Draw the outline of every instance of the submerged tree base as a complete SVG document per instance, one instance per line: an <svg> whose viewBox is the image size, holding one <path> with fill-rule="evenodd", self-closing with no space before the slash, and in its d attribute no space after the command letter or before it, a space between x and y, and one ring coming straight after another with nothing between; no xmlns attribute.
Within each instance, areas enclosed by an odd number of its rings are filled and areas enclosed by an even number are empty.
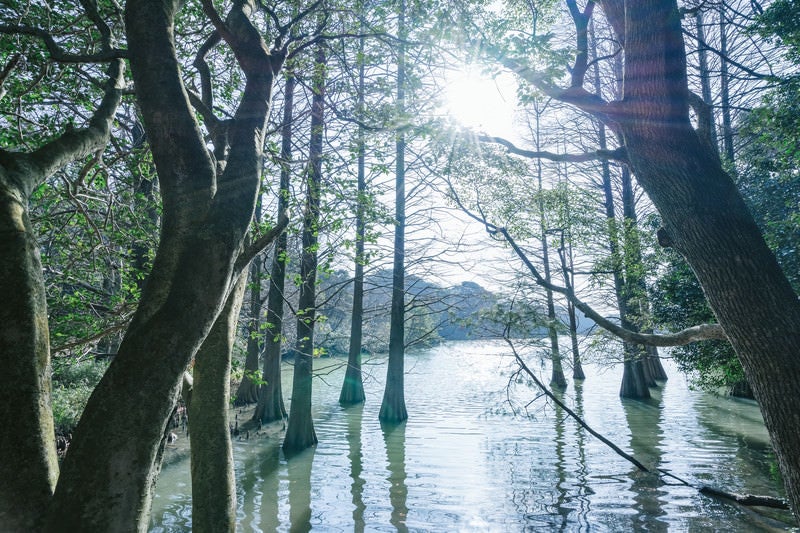
<svg viewBox="0 0 800 533"><path fill-rule="evenodd" d="M403 422L408 419L408 415L403 395L396 395L385 394L379 415L379 419L381 423L390 424L398 424Z"/></svg>
<svg viewBox="0 0 800 533"><path fill-rule="evenodd" d="M620 398L637 399L649 399L651 396L646 378L642 366L641 361L625 361L620 393Z"/></svg>

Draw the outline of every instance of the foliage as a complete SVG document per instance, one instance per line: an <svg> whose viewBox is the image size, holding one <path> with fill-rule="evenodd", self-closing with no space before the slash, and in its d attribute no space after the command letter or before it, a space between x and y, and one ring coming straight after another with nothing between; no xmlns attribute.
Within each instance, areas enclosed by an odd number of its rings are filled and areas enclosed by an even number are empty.
<svg viewBox="0 0 800 533"><path fill-rule="evenodd" d="M75 361L68 359L56 359L53 364L53 374L52 407L56 434L65 436L70 434L74 429L93 390L108 367L108 363L102 360L90 359Z"/></svg>
<svg viewBox="0 0 800 533"><path fill-rule="evenodd" d="M800 173L797 168L800 161L800 81L795 80L779 87L767 95L762 106L752 111L747 118L741 130L742 139L745 144L742 153L742 165L737 177L737 182L769 245L775 253L786 275L796 291L800 290Z"/></svg>
<svg viewBox="0 0 800 533"><path fill-rule="evenodd" d="M659 325L672 330L677 330L703 323L716 322L713 314L708 306L700 285L685 260L677 254L668 250L664 252L666 267L657 280L653 288L652 310L654 319ZM673 348L671 355L682 371L692 376L696 385L704 389L713 391L723 387L733 387L745 380L743 369L730 344L724 341L705 341Z"/></svg>

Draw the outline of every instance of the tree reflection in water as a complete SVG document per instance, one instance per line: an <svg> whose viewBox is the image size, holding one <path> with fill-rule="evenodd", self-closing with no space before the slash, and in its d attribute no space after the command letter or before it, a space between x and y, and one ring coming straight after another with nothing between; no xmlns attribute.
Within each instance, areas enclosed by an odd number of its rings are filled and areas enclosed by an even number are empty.
<svg viewBox="0 0 800 533"><path fill-rule="evenodd" d="M363 493L365 481L362 476L363 464L361 429L362 429L363 403L345 409L345 415L347 419L347 429L348 457L350 462L351 492L353 508L353 532L362 533L365 527L364 518L365 505L363 499Z"/></svg>
<svg viewBox="0 0 800 533"><path fill-rule="evenodd" d="M406 520L408 513L407 500L408 490L406 483L405 447L406 421L399 424L382 424L382 429L386 446L388 478L390 485L389 493L392 510L390 522L400 532L407 532Z"/></svg>
<svg viewBox="0 0 800 533"><path fill-rule="evenodd" d="M292 457L288 462L290 521L290 530L294 533L311 531L311 474L315 447L311 447Z"/></svg>

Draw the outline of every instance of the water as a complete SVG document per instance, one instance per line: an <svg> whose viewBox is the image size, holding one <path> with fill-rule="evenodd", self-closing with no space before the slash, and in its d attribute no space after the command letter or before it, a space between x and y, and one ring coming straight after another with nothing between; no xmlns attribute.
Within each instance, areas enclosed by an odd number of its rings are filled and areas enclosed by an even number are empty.
<svg viewBox="0 0 800 533"><path fill-rule="evenodd" d="M235 443L239 530L244 531L606 531L772 531L786 529L786 525L744 508L703 496L693 488L642 473L582 429L559 408L538 397L537 387L524 376L515 375L516 366L503 342L468 341L451 343L407 355L406 398L410 419L404 424L384 432L377 420L385 372L385 359L375 358L365 365L367 404L343 410L337 403L343 372L342 361L321 360L314 363L325 368L313 389L318 446L287 462L280 451L278 438L257 437ZM581 385L570 384L564 401L594 428L647 465L663 469L695 485L707 484L733 492L784 495L758 409L754 403L721 398L688 389L685 379L668 364L669 380L650 402L620 401L618 392L622 368L606 369L586 364L587 380ZM161 474L153 507L151 532L184 531L192 527L188 460L167 465ZM550 376L536 356L529 355L529 366ZM290 373L285 372L284 384L290 384Z"/></svg>

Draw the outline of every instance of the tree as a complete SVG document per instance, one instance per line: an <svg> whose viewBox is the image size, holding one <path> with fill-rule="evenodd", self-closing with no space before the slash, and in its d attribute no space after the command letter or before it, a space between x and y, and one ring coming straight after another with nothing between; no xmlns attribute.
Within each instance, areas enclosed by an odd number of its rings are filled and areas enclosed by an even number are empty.
<svg viewBox="0 0 800 533"><path fill-rule="evenodd" d="M391 315L389 346L389 356L385 389L379 417L382 422L391 423L400 423L408 418L404 397L405 305L405 203L406 199L405 184L405 150L406 146L404 125L400 125L396 133L395 204L394 252ZM406 113L405 106L405 40L407 36L405 24L406 10L405 0L400 0L398 16L398 36L397 69L397 101L398 115L402 117Z"/></svg>
<svg viewBox="0 0 800 533"><path fill-rule="evenodd" d="M365 257L366 211L364 204L366 200L365 136L363 127L359 126L356 142L357 162L357 192L355 250L355 271L353 283L353 299L351 317L351 325L348 361L339 401L343 405L351 405L365 402L361 369L361 361L363 326L364 270ZM358 118L363 120L365 83L364 40L362 36L359 40L358 55L358 88L356 109Z"/></svg>
<svg viewBox="0 0 800 533"><path fill-rule="evenodd" d="M583 90L583 71L574 69L569 89L553 91L559 98L599 117L621 135L629 164L663 218L660 243L673 247L687 259L698 278L714 312L739 357L761 408L774 447L794 513L800 513L800 420L795 414L800 411L800 360L794 356L800 348L800 302L765 241L728 173L691 125L686 73L686 58L678 5L669 0L640 3L611 0L599 2L625 53L623 99L607 103ZM540 84L542 80L533 70L518 65L517 71L528 81Z"/></svg>
<svg viewBox="0 0 800 533"><path fill-rule="evenodd" d="M281 380L281 355L284 303L284 293L288 247L288 236L283 232L276 241L272 258L272 264L270 272L264 345L264 358L262 376L264 382L260 388L257 408L254 413L254 419L265 423L284 419L287 415L284 404ZM281 126L281 155L280 182L278 196L278 216L287 216L289 202L291 171L290 163L292 156L292 128L294 108L295 77L290 63L285 76L283 111L283 120Z"/></svg>
<svg viewBox="0 0 800 533"><path fill-rule="evenodd" d="M317 438L314 430L311 409L312 379L313 358L315 354L314 333L316 318L316 295L321 195L324 123L324 110L327 62L324 42L316 45L312 86L311 133L309 147L309 163L305 178L306 184L306 193L303 228L300 280L300 294L297 313L297 339L294 354L294 366L292 400L283 448L285 454L295 454L317 443Z"/></svg>
<svg viewBox="0 0 800 533"><path fill-rule="evenodd" d="M550 342L550 357L552 365L550 385L555 388L566 389L566 381L563 369L558 337L557 324L553 291L545 288L548 325L548 334ZM539 225L541 248L542 268L545 281L549 283L552 281L548 237L549 228L546 221L544 195L542 162L540 158L536 158L534 163L536 168L535 174L539 221ZM541 151L541 141L540 120L546 106L541 104L535 97L533 101L534 125L534 142L536 151Z"/></svg>
<svg viewBox="0 0 800 533"><path fill-rule="evenodd" d="M735 185L714 152L692 125L686 65L686 51L681 28L681 11L673 0L656 0L645 3L620 0L605 0L587 4L582 12L573 0L565 1L577 30L577 44L566 87L560 86L536 63L503 50L485 40L480 45L497 61L546 94L599 118L624 142L616 158L629 165L662 217L659 243L672 247L686 258L697 276L715 315L741 361L765 419L794 512L800 511L800 419L794 414L800 411L800 359L794 356L800 348L800 301L765 241ZM601 8L624 54L623 81L624 93L621 99L606 101L584 88L589 61L584 31L589 19L597 14L595 5ZM531 41L515 50L538 50L537 35Z"/></svg>
<svg viewBox="0 0 800 533"><path fill-rule="evenodd" d="M246 355L243 376L234 396L234 406L242 406L258 402L258 391L260 390L259 363L263 345L261 329L262 319L262 305L261 290L263 263L262 257L257 257L251 262L249 270L249 318L247 324L247 336ZM260 220L261 201L256 207L255 222L259 224Z"/></svg>
<svg viewBox="0 0 800 533"><path fill-rule="evenodd" d="M205 9L221 38L234 50L247 82L232 122L216 120L209 112L204 115L215 145L215 158L207 149L180 73L175 50L173 26L177 6L170 2L154 1L128 3L125 15L130 60L138 100L159 178L163 200L161 239L152 270L135 315L116 356L94 392L78 426L47 516L48 529L145 530L165 427L180 388L183 372L210 330L234 284L257 250L272 241L277 232L267 233L246 249L243 245L253 215L260 178L260 158L274 74L281 69L286 49L279 48L272 53L249 19L255 5L236 1L224 22L209 4ZM203 97L193 102L207 112Z"/></svg>
<svg viewBox="0 0 800 533"><path fill-rule="evenodd" d="M5 457L0 470L4 479L18 481L5 483L0 491L0 514L7 528L23 530L39 530L45 517L43 510L48 509L59 473L56 459L52 413L50 409L50 358L48 324L44 285L38 245L29 214L29 200L36 187L66 164L103 148L109 137L113 118L122 96L124 67L121 60L111 58L103 97L85 128L72 128L32 152L0 151L0 275L0 290L9 296L0 311L0 354L5 370L0 381L0 422L6 428L0 441L0 451ZM110 34L105 33L108 37L103 44L103 51L111 53Z"/></svg>

